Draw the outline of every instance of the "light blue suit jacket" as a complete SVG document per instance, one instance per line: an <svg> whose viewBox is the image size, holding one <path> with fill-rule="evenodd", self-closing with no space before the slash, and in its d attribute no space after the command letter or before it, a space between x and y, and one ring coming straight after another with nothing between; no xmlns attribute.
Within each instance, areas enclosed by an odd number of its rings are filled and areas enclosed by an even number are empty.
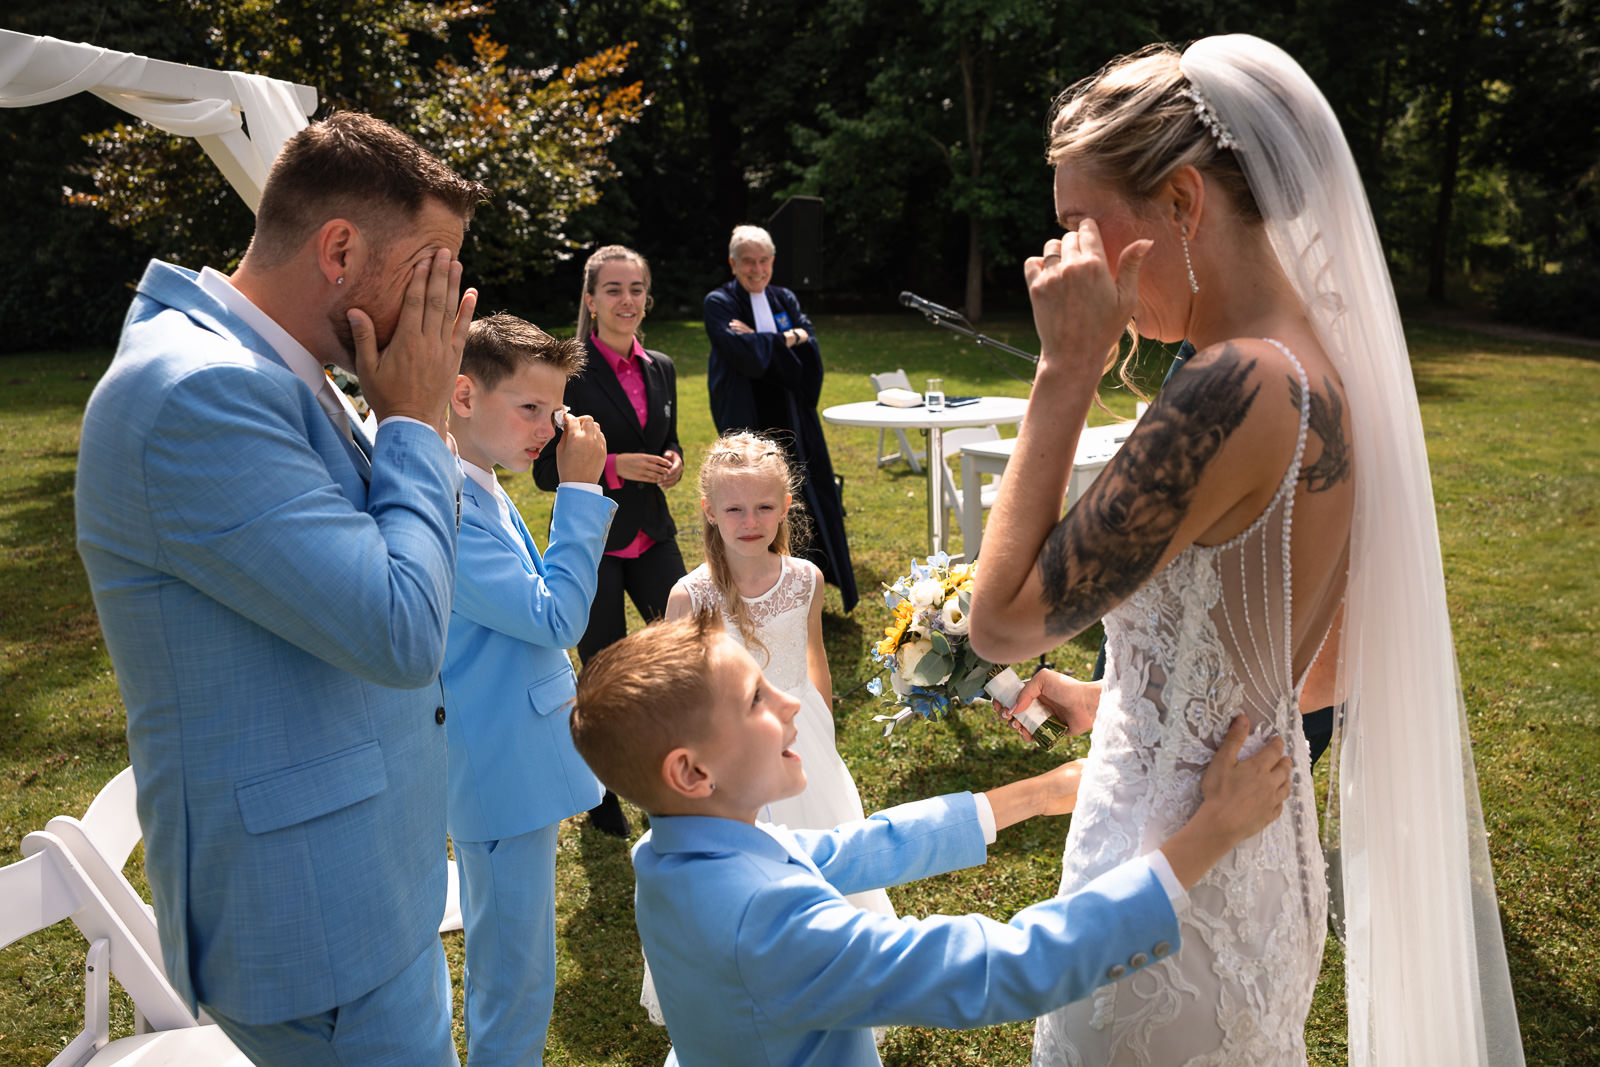
<svg viewBox="0 0 1600 1067"><path fill-rule="evenodd" d="M264 341L199 287L192 271L153 261L140 283L115 360L91 397L84 419L76 491L78 542L127 711L130 751L166 970L181 993L241 1022L260 1024L320 1013L371 991L415 960L436 934L444 899L444 733L438 680L454 572L459 465L436 433L419 424L389 421L378 432L371 466Z"/></svg>
<svg viewBox="0 0 1600 1067"><path fill-rule="evenodd" d="M461 841L490 841L519 835L596 806L604 789L576 751L568 725L576 681L567 651L585 631L597 582L598 566L616 503L602 495L570 487L557 490L548 549L542 558L514 506L510 511L517 534L514 539L499 518L495 498L470 478L464 482L460 551L443 675L448 716L449 832Z"/></svg>
<svg viewBox="0 0 1600 1067"><path fill-rule="evenodd" d="M1178 949L1178 920L1159 880L1142 859L1118 867L1072 895L1032 905L1004 924L977 915L894 918L852 907L842 895L901 883L984 862L986 852L973 795L964 793L903 805L830 831L788 829L708 817L652 817L650 830L635 847L636 920L675 1051L668 1064L861 1067L880 1064L870 1026L913 1025L968 1028L1033 1017L1084 996L1109 981Z"/></svg>

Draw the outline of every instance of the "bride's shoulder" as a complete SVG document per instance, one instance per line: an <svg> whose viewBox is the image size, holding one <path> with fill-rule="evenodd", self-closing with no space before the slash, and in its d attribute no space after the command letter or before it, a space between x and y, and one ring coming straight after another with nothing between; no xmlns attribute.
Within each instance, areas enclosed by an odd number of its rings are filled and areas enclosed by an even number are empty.
<svg viewBox="0 0 1600 1067"><path fill-rule="evenodd" d="M1308 371L1307 362L1281 340L1247 337L1228 339L1197 351L1169 380L1163 388L1159 399L1186 412L1201 423L1226 424L1230 429L1252 424L1268 429L1281 425L1293 429L1298 422L1301 391Z"/></svg>

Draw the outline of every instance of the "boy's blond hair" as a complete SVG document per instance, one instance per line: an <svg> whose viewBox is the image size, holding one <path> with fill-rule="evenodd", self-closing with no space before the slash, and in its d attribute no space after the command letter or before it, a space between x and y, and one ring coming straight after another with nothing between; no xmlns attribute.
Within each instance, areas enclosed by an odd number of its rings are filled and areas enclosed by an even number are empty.
<svg viewBox="0 0 1600 1067"><path fill-rule="evenodd" d="M554 337L533 324L503 311L471 322L464 347L460 370L484 389L492 389L527 363L545 363L561 371L569 378L582 371L587 361L584 346L574 339Z"/></svg>
<svg viewBox="0 0 1600 1067"><path fill-rule="evenodd" d="M568 722L576 749L605 786L650 812L658 809L667 792L660 772L666 757L674 749L703 740L709 735L715 698L709 656L712 641L724 631L714 614L703 613L672 621L658 621L596 653L584 666L578 678L574 708Z"/></svg>

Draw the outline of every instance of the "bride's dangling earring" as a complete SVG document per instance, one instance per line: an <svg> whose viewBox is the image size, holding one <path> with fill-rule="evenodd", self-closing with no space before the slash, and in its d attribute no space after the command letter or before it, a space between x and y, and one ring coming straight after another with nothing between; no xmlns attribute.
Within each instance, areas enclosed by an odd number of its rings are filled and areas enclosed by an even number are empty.
<svg viewBox="0 0 1600 1067"><path fill-rule="evenodd" d="M1196 294L1200 291L1191 260L1188 239L1188 228L1185 224L1182 228L1181 237L1182 244L1191 292Z"/></svg>

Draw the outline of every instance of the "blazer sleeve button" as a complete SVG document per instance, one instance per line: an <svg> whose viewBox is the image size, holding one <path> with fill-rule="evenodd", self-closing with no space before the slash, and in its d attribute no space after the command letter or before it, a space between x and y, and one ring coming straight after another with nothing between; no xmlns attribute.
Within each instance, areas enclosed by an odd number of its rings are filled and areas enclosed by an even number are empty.
<svg viewBox="0 0 1600 1067"><path fill-rule="evenodd" d="M446 720L446 712L444 706L440 706L436 708L434 717L437 724L443 725Z"/></svg>
<svg viewBox="0 0 1600 1067"><path fill-rule="evenodd" d="M1115 964L1110 967L1107 972L1107 978L1112 981L1118 980L1127 973L1127 969L1121 964Z"/></svg>
<svg viewBox="0 0 1600 1067"><path fill-rule="evenodd" d="M1149 958L1144 952L1139 952L1130 957L1129 965L1134 968L1138 968L1142 967L1148 963Z"/></svg>

